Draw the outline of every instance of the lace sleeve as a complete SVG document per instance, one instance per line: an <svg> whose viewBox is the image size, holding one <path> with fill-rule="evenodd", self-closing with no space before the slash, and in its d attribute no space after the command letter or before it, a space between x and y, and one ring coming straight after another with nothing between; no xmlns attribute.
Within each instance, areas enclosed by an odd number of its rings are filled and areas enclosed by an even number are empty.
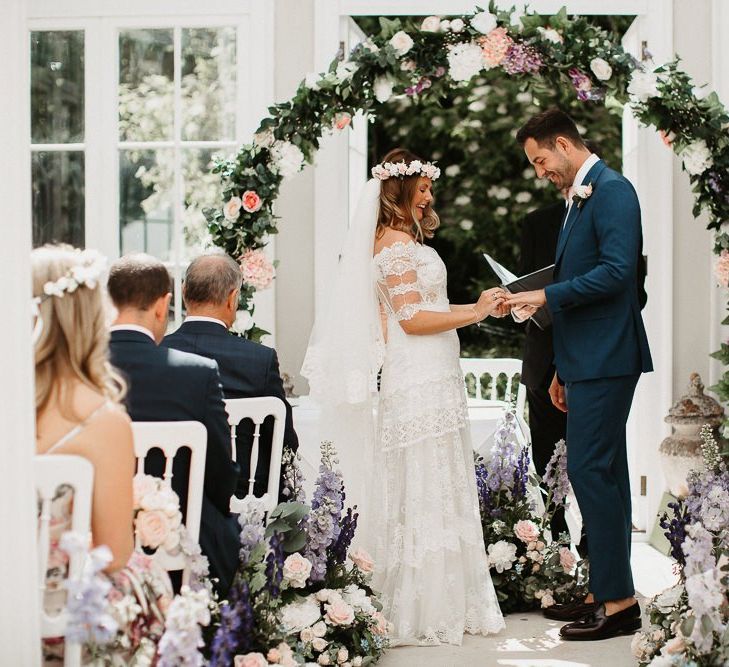
<svg viewBox="0 0 729 667"><path fill-rule="evenodd" d="M397 317L399 321L412 319L416 313L422 309L424 305L421 287L418 280L416 254L418 249L414 242L403 243L398 241L380 251L376 257L380 270L379 291L386 308Z"/></svg>

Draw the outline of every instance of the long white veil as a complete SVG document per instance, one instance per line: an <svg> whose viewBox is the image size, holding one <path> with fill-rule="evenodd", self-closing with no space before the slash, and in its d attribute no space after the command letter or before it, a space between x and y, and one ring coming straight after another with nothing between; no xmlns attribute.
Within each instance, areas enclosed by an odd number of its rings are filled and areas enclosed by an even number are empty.
<svg viewBox="0 0 729 667"><path fill-rule="evenodd" d="M384 343L379 313L374 266L372 260L380 192L380 180L370 179L365 186L346 236L335 275L328 286L323 314L316 318L301 372L309 381L311 397L321 409L320 435L323 440L331 440L337 448L347 492L347 505L358 504L362 520L367 503L366 491L373 469L375 429L373 412L377 393L377 375L384 357Z"/></svg>

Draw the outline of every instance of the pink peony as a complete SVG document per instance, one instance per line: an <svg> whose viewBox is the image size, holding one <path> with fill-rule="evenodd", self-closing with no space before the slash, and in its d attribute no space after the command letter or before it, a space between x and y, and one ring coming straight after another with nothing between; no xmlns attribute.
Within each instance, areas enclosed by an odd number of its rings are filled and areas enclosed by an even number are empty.
<svg viewBox="0 0 729 667"><path fill-rule="evenodd" d="M262 249L247 250L240 261L241 268L243 275L243 281L258 290L266 289L271 283L274 277L274 268Z"/></svg>
<svg viewBox="0 0 729 667"><path fill-rule="evenodd" d="M564 546L559 549L559 554L560 564L563 568L566 573L571 572L574 568L576 564L576 559L574 555L568 547Z"/></svg>
<svg viewBox="0 0 729 667"><path fill-rule="evenodd" d="M268 662L263 654L256 652L252 652L244 655L236 655L234 658L234 667L268 667Z"/></svg>
<svg viewBox="0 0 729 667"><path fill-rule="evenodd" d="M332 625L345 626L350 625L354 620L355 616L354 609L347 603L344 600L341 599L335 600L325 605L326 614L325 615L326 620Z"/></svg>
<svg viewBox="0 0 729 667"><path fill-rule="evenodd" d="M256 213L262 206L262 201L259 195L254 190L248 190L243 193L242 200L242 208L249 213Z"/></svg>
<svg viewBox="0 0 729 667"><path fill-rule="evenodd" d="M374 568L374 562L371 556L366 550L357 548L349 553L349 558L354 564L357 567L363 572L368 573L372 572Z"/></svg>
<svg viewBox="0 0 729 667"><path fill-rule="evenodd" d="M723 287L729 287L729 250L723 249L715 265L715 275L718 281L718 284Z"/></svg>
<svg viewBox="0 0 729 667"><path fill-rule="evenodd" d="M514 41L509 37L506 28L500 27L493 30L486 35L478 39L477 42L481 47L483 55L483 59L486 67L491 68L501 64Z"/></svg>
<svg viewBox="0 0 729 667"><path fill-rule="evenodd" d="M335 116L333 123L334 127L339 130L342 130L351 124L352 117L348 112L338 112Z"/></svg>
<svg viewBox="0 0 729 667"><path fill-rule="evenodd" d="M514 525L514 534L523 542L527 544L536 541L540 534L539 529L533 521L527 520L521 520Z"/></svg>
<svg viewBox="0 0 729 667"><path fill-rule="evenodd" d="M141 545L155 549L159 547L167 541L172 528L170 517L164 511L158 510L140 511L135 518L135 531L140 540Z"/></svg>

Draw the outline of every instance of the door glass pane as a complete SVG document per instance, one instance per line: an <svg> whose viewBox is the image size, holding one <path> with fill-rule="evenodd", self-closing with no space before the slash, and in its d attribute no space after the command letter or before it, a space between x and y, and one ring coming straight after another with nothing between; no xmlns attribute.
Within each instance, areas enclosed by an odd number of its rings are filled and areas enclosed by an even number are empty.
<svg viewBox="0 0 729 667"><path fill-rule="evenodd" d="M31 135L33 143L78 143L84 141L84 31L32 31L31 36Z"/></svg>
<svg viewBox="0 0 729 667"><path fill-rule="evenodd" d="M182 29L182 78L181 82L182 122L182 140L195 141L235 139L235 119L237 80L236 73L236 30L232 27Z"/></svg>
<svg viewBox="0 0 729 667"><path fill-rule="evenodd" d="M121 31L119 37L119 136L121 141L149 141L172 140L174 135L174 46L172 30L142 29Z"/></svg>
<svg viewBox="0 0 729 667"><path fill-rule="evenodd" d="M79 247L84 247L84 153L80 151L62 152L33 152L32 157L32 198L33 244L37 246L50 242L64 242Z"/></svg>
<svg viewBox="0 0 729 667"><path fill-rule="evenodd" d="M210 149L185 149L183 153L182 162L184 185L183 234L184 259L191 259L198 254L205 248L210 246L210 239L207 229L207 223L201 211L205 208L219 206L220 188L220 182L219 175L210 173L213 154L221 151Z"/></svg>
<svg viewBox="0 0 729 667"><path fill-rule="evenodd" d="M173 213L174 151L170 149L163 150L121 150L120 155L120 240L121 254L138 251L146 252L163 260L170 260L173 242Z"/></svg>

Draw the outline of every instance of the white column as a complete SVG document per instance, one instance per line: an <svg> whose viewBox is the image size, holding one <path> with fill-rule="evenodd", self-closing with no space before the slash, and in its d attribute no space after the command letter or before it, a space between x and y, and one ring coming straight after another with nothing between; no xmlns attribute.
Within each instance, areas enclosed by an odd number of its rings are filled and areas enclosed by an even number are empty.
<svg viewBox="0 0 729 667"><path fill-rule="evenodd" d="M0 328L0 349L4 351L0 381L0 431L3 443L0 473L0 533L3 537L0 552L0 570L3 574L2 597L0 601L0 662L7 665L30 666L39 664L39 620L37 590L35 532L35 503L33 491L32 458L34 447L34 410L32 353L30 339L30 300L31 296L29 258L31 243L29 138L29 43L24 0L4 0L0 30L0 62L4 64L3 92L0 96L0 143L3 147L3 175L0 181L0 199L3 203L3 238L0 244L0 276L5 287L3 298L3 318L5 325Z"/></svg>

